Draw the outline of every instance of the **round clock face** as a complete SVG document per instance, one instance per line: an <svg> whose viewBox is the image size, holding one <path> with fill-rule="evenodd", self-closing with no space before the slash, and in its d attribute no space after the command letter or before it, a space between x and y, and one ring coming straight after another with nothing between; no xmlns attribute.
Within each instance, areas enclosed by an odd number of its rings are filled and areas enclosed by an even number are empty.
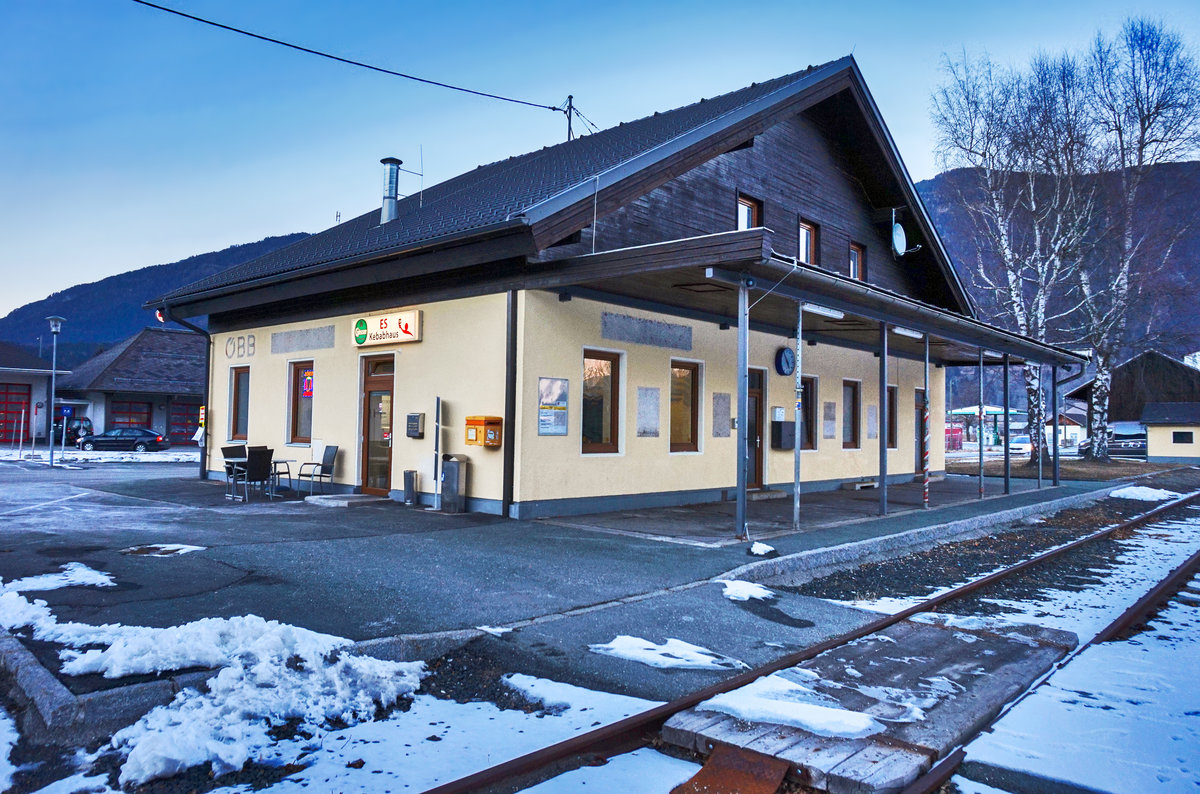
<svg viewBox="0 0 1200 794"><path fill-rule="evenodd" d="M795 369L795 353L790 347L782 347L778 349L775 358L775 367L778 374L786 376L793 374Z"/></svg>

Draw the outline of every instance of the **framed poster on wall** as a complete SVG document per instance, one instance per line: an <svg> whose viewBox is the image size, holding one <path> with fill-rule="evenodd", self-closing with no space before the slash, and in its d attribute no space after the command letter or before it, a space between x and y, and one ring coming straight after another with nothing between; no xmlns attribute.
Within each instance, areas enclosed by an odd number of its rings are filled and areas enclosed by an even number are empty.
<svg viewBox="0 0 1200 794"><path fill-rule="evenodd" d="M562 378L539 377L538 412L538 436L566 436L568 429L568 379Z"/></svg>

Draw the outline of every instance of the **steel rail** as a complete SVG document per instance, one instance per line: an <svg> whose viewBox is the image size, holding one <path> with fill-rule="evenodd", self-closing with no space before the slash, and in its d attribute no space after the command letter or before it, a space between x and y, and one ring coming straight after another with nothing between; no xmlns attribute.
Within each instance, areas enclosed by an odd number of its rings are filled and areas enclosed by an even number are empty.
<svg viewBox="0 0 1200 794"><path fill-rule="evenodd" d="M642 712L427 790L424 794L464 794L490 790L571 758L595 754L597 748L612 745L628 745L631 739L658 730L672 715L694 707L711 698L747 685L762 677L797 665L825 652L878 632L911 617L978 590L1014 574L1062 555L1093 541L1153 520L1164 513L1200 499L1200 491L1194 491L1125 521L1098 531L933 597L893 614L884 616L858 628L789 654L766 664Z"/></svg>
<svg viewBox="0 0 1200 794"><path fill-rule="evenodd" d="M1148 593L1127 609L1091 639L1060 660L1022 692L1007 703L993 719L941 760L925 774L906 787L901 794L934 794L952 776L965 758L964 746L992 728L1017 705L1087 649L1111 640L1143 623L1190 581L1200 569L1200 549L1158 582Z"/></svg>

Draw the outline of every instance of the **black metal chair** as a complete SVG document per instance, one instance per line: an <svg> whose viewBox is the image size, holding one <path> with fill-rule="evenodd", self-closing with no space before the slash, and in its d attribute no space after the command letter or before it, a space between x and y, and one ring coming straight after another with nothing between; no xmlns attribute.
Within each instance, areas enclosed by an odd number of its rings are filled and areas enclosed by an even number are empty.
<svg viewBox="0 0 1200 794"><path fill-rule="evenodd" d="M339 447L335 445L326 445L324 450L321 463L311 462L301 464L296 477L298 481L308 480L310 484L310 495L313 491L315 483L321 483L323 494L325 490L325 483L332 484L336 459Z"/></svg>
<svg viewBox="0 0 1200 794"><path fill-rule="evenodd" d="M229 458L241 458L246 456L246 446L242 445L222 446L221 451L224 461L224 467L226 482L226 498L230 499L235 498L234 493L234 475L240 464L228 462Z"/></svg>
<svg viewBox="0 0 1200 794"><path fill-rule="evenodd" d="M248 502L250 485L254 484L258 486L264 491L268 498L274 498L272 457L274 451L265 447L248 447L246 453L246 463L235 470L235 491L238 484L243 486L243 499Z"/></svg>

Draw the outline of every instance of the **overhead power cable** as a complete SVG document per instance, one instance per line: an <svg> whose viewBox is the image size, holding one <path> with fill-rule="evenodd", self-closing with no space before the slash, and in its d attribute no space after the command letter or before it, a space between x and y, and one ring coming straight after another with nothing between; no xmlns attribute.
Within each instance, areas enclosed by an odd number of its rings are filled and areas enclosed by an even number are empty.
<svg viewBox="0 0 1200 794"><path fill-rule="evenodd" d="M143 0L131 0L141 5L228 31L302 52L381 73L473 95L521 105L559 112L565 112L564 108L532 102L467 88L399 72L276 39L217 22Z"/></svg>

